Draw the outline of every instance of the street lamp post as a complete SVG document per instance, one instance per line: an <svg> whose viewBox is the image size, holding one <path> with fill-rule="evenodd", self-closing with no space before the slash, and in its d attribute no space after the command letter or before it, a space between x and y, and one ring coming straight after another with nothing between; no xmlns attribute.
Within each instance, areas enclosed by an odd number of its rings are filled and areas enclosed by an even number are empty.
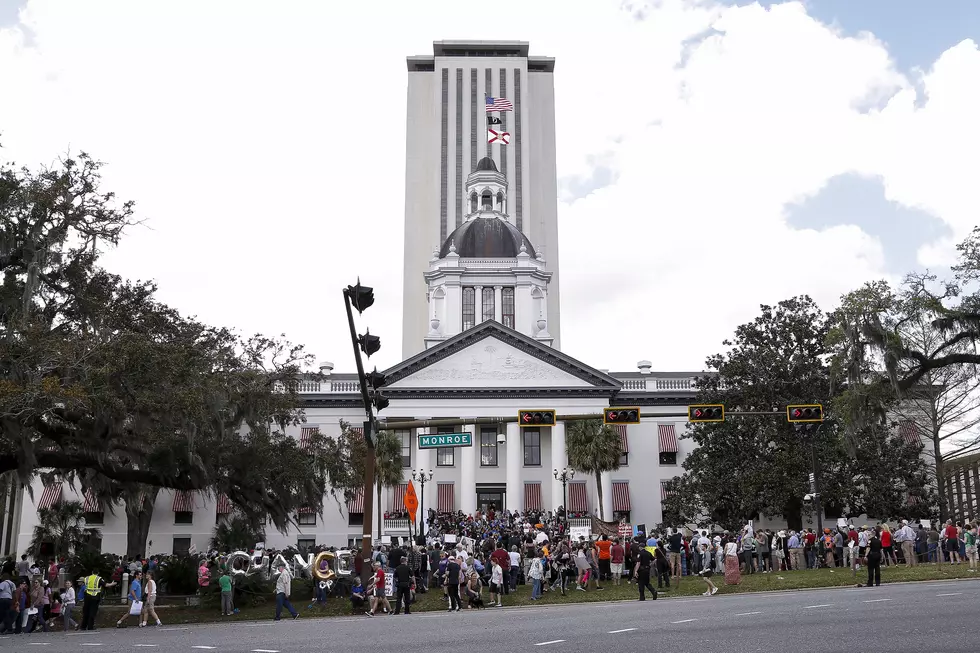
<svg viewBox="0 0 980 653"><path fill-rule="evenodd" d="M567 485L569 481L573 479L575 474L574 470L565 468L560 473L556 468L554 471L554 475L555 479L561 482L563 487L563 506L565 513L565 525L566 529L565 534L568 535L569 528L568 515L569 511L567 501Z"/></svg>
<svg viewBox="0 0 980 653"><path fill-rule="evenodd" d="M420 468L412 472L412 479L420 484L420 508L422 524L422 535L425 535L425 521L426 517L425 513L424 494L424 490L425 484L431 481L433 477L433 471L430 469L427 474L423 469Z"/></svg>

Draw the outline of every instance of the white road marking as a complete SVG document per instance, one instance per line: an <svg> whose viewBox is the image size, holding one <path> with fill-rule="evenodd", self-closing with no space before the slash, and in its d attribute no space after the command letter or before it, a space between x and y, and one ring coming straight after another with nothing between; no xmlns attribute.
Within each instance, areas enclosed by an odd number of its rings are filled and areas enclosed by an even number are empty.
<svg viewBox="0 0 980 653"><path fill-rule="evenodd" d="M830 607L833 605L831 604L821 604L817 605L805 606L804 609L821 608L826 607Z"/></svg>
<svg viewBox="0 0 980 653"><path fill-rule="evenodd" d="M761 614L763 612L759 611L753 611L755 612L739 613L734 616L745 616Z"/></svg>
<svg viewBox="0 0 980 653"><path fill-rule="evenodd" d="M191 648L198 649L202 649L211 650L216 648L215 646L197 645L195 646L191 646Z"/></svg>
<svg viewBox="0 0 980 653"><path fill-rule="evenodd" d="M614 634L632 631L638 630L635 628L626 628L624 629L616 630L612 631L608 631L608 634Z"/></svg>
<svg viewBox="0 0 980 653"><path fill-rule="evenodd" d="M673 624L687 623L697 621L697 619L685 619L687 620L683 620L671 622Z"/></svg>
<svg viewBox="0 0 980 653"><path fill-rule="evenodd" d="M956 592L958 593L945 593L935 595L938 597L955 596L964 594L961 592Z"/></svg>
<svg viewBox="0 0 980 653"><path fill-rule="evenodd" d="M552 644L565 642L567 640L560 639L558 640L553 640L534 644L536 645L534 646L540 646Z"/></svg>
<svg viewBox="0 0 980 653"><path fill-rule="evenodd" d="M42 646L46 646L50 645L50 642L28 642L29 645Z"/></svg>
<svg viewBox="0 0 980 653"><path fill-rule="evenodd" d="M866 603L870 603L881 602L892 601L892 599L888 598L883 598L885 599L866 600L862 602Z"/></svg>

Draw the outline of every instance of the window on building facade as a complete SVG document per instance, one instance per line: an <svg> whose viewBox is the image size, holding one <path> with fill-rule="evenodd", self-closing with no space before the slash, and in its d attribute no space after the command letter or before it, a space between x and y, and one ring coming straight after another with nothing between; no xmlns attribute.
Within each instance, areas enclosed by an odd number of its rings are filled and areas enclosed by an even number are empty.
<svg viewBox="0 0 980 653"><path fill-rule="evenodd" d="M495 292L492 287L485 287L482 291L482 318L481 322L489 321L495 319L495 315L494 296Z"/></svg>
<svg viewBox="0 0 980 653"><path fill-rule="evenodd" d="M437 448L437 466L444 467L450 467L454 466L454 448Z"/></svg>
<svg viewBox="0 0 980 653"><path fill-rule="evenodd" d="M412 459L411 458L411 429L402 429L400 430L395 430L395 434L399 439L401 443L402 468L411 468Z"/></svg>
<svg viewBox="0 0 980 653"><path fill-rule="evenodd" d="M450 467L454 466L454 448L449 447L445 448L437 448L437 466ZM455 427L449 426L444 427L437 427L436 432L438 434L451 434L456 432Z"/></svg>
<svg viewBox="0 0 980 653"><path fill-rule="evenodd" d="M510 328L515 328L515 301L514 288L503 288L501 293L502 313L502 324Z"/></svg>
<svg viewBox="0 0 980 653"><path fill-rule="evenodd" d="M193 512L174 512L174 524L193 524Z"/></svg>
<svg viewBox="0 0 980 653"><path fill-rule="evenodd" d="M297 543L297 548L300 553L305 555L312 552L316 547L316 542L315 538L298 538Z"/></svg>
<svg viewBox="0 0 980 653"><path fill-rule="evenodd" d="M536 429L523 429L524 466L541 466L541 461L540 432Z"/></svg>
<svg viewBox="0 0 980 653"><path fill-rule="evenodd" d="M298 525L303 526L315 526L317 522L316 514L311 512L300 512L298 515Z"/></svg>
<svg viewBox="0 0 980 653"><path fill-rule="evenodd" d="M661 452L659 455L660 465L677 465L677 452Z"/></svg>
<svg viewBox="0 0 980 653"><path fill-rule="evenodd" d="M90 525L95 524L104 524L104 512L85 512L84 517L86 524Z"/></svg>
<svg viewBox="0 0 980 653"><path fill-rule="evenodd" d="M462 295L462 329L466 330L473 327L475 323L476 314L475 309L475 288L471 287L464 287Z"/></svg>
<svg viewBox="0 0 980 653"><path fill-rule="evenodd" d="M363 513L349 513L349 526L363 526Z"/></svg>
<svg viewBox="0 0 980 653"><path fill-rule="evenodd" d="M172 550L174 555L188 555L191 543L191 537L174 537L173 540Z"/></svg>
<svg viewBox="0 0 980 653"><path fill-rule="evenodd" d="M495 428L485 428L481 430L480 452L481 454L481 466L488 467L496 467L498 464L498 455L497 432Z"/></svg>
<svg viewBox="0 0 980 653"><path fill-rule="evenodd" d="M624 521L628 523L631 522L630 511L614 511L613 515L614 521Z"/></svg>
<svg viewBox="0 0 980 653"><path fill-rule="evenodd" d="M623 452L621 453L620 462L620 466L623 467L628 466L629 462L629 453L627 452Z"/></svg>

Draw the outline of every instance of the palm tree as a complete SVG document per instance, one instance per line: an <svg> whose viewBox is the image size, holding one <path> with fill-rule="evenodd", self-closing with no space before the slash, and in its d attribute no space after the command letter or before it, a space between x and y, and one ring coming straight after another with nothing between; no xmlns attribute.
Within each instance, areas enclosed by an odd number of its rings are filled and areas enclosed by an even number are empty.
<svg viewBox="0 0 980 653"><path fill-rule="evenodd" d="M579 472L594 475L598 490L600 519L606 521L602 505L603 501L601 478L602 473L619 469L622 452L622 442L619 434L613 427L604 424L602 420L595 419L572 422L567 426L566 437L566 444L569 466Z"/></svg>
<svg viewBox="0 0 980 653"><path fill-rule="evenodd" d="M43 544L51 543L53 547L52 557L66 557L77 547L81 547L94 532L94 530L85 528L84 511L83 503L77 501L63 501L48 509L42 509L38 511L39 523L34 527L33 536L28 549L35 558L39 558Z"/></svg>
<svg viewBox="0 0 980 653"><path fill-rule="evenodd" d="M402 461L401 440L390 431L383 431L378 434L375 444L376 467L375 474L378 501L377 506L378 533L380 538L382 530L382 520L381 495L383 487L393 488L402 482Z"/></svg>
<svg viewBox="0 0 980 653"><path fill-rule="evenodd" d="M221 552L233 552L243 550L249 550L264 537L242 515L234 514L229 519L221 521L214 529L210 545L212 549Z"/></svg>

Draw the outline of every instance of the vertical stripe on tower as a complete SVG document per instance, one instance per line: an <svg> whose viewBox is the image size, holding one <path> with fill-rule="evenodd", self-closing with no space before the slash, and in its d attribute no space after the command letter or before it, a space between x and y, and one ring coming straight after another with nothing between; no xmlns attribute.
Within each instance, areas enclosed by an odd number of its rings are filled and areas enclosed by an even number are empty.
<svg viewBox="0 0 980 653"><path fill-rule="evenodd" d="M521 95L521 82L520 69L514 68L514 105L515 125L514 140L516 169L515 174L515 218L517 229L523 231L522 178L522 159L521 138L522 134Z"/></svg>
<svg viewBox="0 0 980 653"><path fill-rule="evenodd" d="M440 246L447 239L448 203L448 68L442 68L441 75L441 186L440 209Z"/></svg>
<svg viewBox="0 0 980 653"><path fill-rule="evenodd" d="M485 94L488 98L493 96L492 87L492 69L488 68L485 71ZM492 146L490 143L486 143L486 156L492 159L493 157ZM490 127L486 120L488 115L484 110L484 122L488 130Z"/></svg>
<svg viewBox="0 0 980 653"><path fill-rule="evenodd" d="M500 149L500 170L506 181L507 173L507 147L503 145ZM507 98L506 83L506 68L499 69L499 87L500 97ZM506 120L507 112L499 112L501 122L498 129L502 132L507 131L506 126ZM509 201L505 204L509 207Z"/></svg>
<svg viewBox="0 0 980 653"><path fill-rule="evenodd" d="M474 68L470 70L471 112L470 147L470 173L476 167L477 157L477 135L479 130L479 126L477 110L478 106L477 98L478 74L478 70Z"/></svg>
<svg viewBox="0 0 980 653"><path fill-rule="evenodd" d="M455 226L458 227L462 222L462 187L463 176L462 172L463 150L462 134L463 128L463 94L462 90L463 82L463 68L456 68L456 128L455 151L455 169L456 173L455 180Z"/></svg>

